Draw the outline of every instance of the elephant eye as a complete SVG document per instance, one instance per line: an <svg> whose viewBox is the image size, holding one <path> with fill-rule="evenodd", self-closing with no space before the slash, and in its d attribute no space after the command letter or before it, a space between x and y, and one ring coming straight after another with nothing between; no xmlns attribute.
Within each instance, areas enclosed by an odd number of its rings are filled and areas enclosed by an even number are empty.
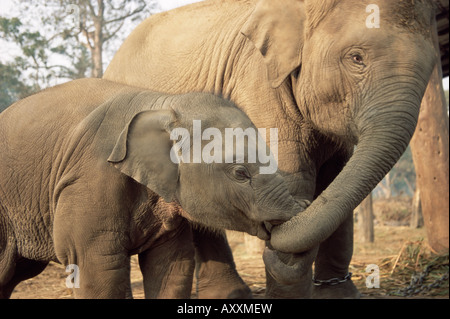
<svg viewBox="0 0 450 319"><path fill-rule="evenodd" d="M358 54L353 54L352 57L351 56L353 62L357 64L361 65L365 64L362 62L364 62L362 56Z"/></svg>
<svg viewBox="0 0 450 319"><path fill-rule="evenodd" d="M250 179L251 177L248 171L245 167L238 167L233 170L233 174L236 179L240 181L245 181Z"/></svg>

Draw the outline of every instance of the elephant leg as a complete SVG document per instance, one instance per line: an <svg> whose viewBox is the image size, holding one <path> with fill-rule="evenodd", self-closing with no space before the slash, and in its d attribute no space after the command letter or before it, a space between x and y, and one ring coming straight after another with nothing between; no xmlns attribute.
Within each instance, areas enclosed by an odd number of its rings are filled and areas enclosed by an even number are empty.
<svg viewBox="0 0 450 319"><path fill-rule="evenodd" d="M17 244L14 236L14 232L12 229L8 229L8 220L4 217L3 212L0 211L0 299L5 299L10 297L14 289L20 282L38 275L45 269L48 264L46 261L37 261L25 258L21 258L18 254Z"/></svg>
<svg viewBox="0 0 450 319"><path fill-rule="evenodd" d="M77 203L86 203L83 192L73 186L72 189L67 189L62 192L59 198L54 219L53 232L55 252L58 259L65 266L72 265L76 266L73 273L74 284L79 283L79 287L74 286L73 290L75 298L92 299L125 299L130 286L130 257L126 248L128 237L112 222L112 216L120 216L121 212L120 208L103 207L103 203L96 203L92 201L87 205L77 205Z"/></svg>
<svg viewBox="0 0 450 319"><path fill-rule="evenodd" d="M107 253L97 258L78 258L78 262L79 288L73 287L74 295L77 299L126 299L129 285L129 279L130 274L127 265L129 258L126 254L111 254ZM86 253L90 256L90 251Z"/></svg>
<svg viewBox="0 0 450 319"><path fill-rule="evenodd" d="M306 299L311 298L313 289L312 284L312 265L317 254L318 246L310 251L300 254L286 254L270 250L272 257L269 258L267 253L269 248L266 248L263 258L266 266L266 298L273 299Z"/></svg>
<svg viewBox="0 0 450 319"><path fill-rule="evenodd" d="M320 244L320 248L315 261L314 270L314 278L318 280L327 280L335 278L344 279L348 274L353 252L353 216L352 212L348 212L348 217L330 237ZM330 285L324 284L314 287L313 294L313 298L358 298L360 294L351 279L337 285ZM343 168L351 154L342 153L338 153L321 168L318 178L318 191L317 195L325 189L330 184Z"/></svg>
<svg viewBox="0 0 450 319"><path fill-rule="evenodd" d="M127 280L126 294L125 297L127 299L133 299L132 287L131 282L131 263L128 263L127 268L128 266L128 272L130 275Z"/></svg>
<svg viewBox="0 0 450 319"><path fill-rule="evenodd" d="M321 243L318 254L315 261L314 276L316 280L325 281L335 278L343 280L349 273L349 266L352 258L353 250L353 217L351 213L349 216L341 225L328 239ZM313 298L359 298L360 294L351 279L349 279L341 283L334 285L324 283L314 286L313 294Z"/></svg>
<svg viewBox="0 0 450 319"><path fill-rule="evenodd" d="M250 289L244 282L237 273L231 250L224 231L213 231L206 229L193 229L194 241L195 246L196 276L196 291L199 299L239 299L252 298L252 294Z"/></svg>
<svg viewBox="0 0 450 319"><path fill-rule="evenodd" d="M154 247L147 250L139 254L139 263L141 271L143 275L145 298L150 299L158 298L165 299L189 299L191 295L194 267L195 267L194 258L194 248L192 242L192 234L190 226L187 221L184 221L175 234L170 234L171 238L161 243L157 242Z"/></svg>
<svg viewBox="0 0 450 319"><path fill-rule="evenodd" d="M0 287L0 298L9 298L11 295L14 289L19 283L23 281L34 277L38 275L45 269L49 262L44 262L31 260L22 258L17 261L13 270L14 273L9 281Z"/></svg>
<svg viewBox="0 0 450 319"><path fill-rule="evenodd" d="M89 232L79 231L67 236L67 241L64 243L59 235L56 237L55 248L58 259L66 266L71 265L75 265L72 275L74 284L73 291L75 298L80 299L124 299L129 297L130 285L130 257L117 240L118 238L122 237L121 233L106 231L104 233L98 232Z"/></svg>
<svg viewBox="0 0 450 319"><path fill-rule="evenodd" d="M295 255L278 253L279 256L292 256L290 262L294 264L297 270L293 274L292 280L285 280L281 282L272 276L272 274L283 275L288 271L282 267L288 260L279 260L282 262L274 261L279 265L283 265L276 269L272 269L274 260L268 260L264 257L266 272L266 298L277 299L307 299L311 298L313 289L312 282L312 266L318 250L318 245L310 251ZM294 173L285 173L284 177L289 186L289 191L297 201L302 201L306 200L311 201L314 197L314 191L316 187L316 173L310 168ZM287 149L279 151L289 154L292 150ZM270 242L267 242L267 247L270 248Z"/></svg>
<svg viewBox="0 0 450 319"><path fill-rule="evenodd" d="M0 210L0 276L0 299L5 299L9 298L14 286L11 288L9 283L13 277L15 272L17 249L15 240L9 240L7 232L5 228L6 224L6 220L4 220Z"/></svg>

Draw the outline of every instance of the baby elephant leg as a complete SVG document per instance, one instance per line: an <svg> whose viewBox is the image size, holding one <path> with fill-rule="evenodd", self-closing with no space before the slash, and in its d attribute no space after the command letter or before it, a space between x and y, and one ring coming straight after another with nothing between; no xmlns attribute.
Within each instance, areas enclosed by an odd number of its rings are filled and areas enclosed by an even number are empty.
<svg viewBox="0 0 450 319"><path fill-rule="evenodd" d="M195 272L197 297L200 299L249 299L253 298L251 290L241 278L238 273L234 262L232 252L226 237L225 231L210 231L201 229L197 230L194 229L194 240L196 251L195 260L196 258L196 267Z"/></svg>
<svg viewBox="0 0 450 319"><path fill-rule="evenodd" d="M102 203L96 202L72 185L72 189L61 192L54 219L54 238L55 252L59 261L64 265L71 267L70 282L66 281L67 286L73 288L75 298L98 299L122 299L126 297L129 286L130 270L130 259L128 251L124 248L127 243L127 237L118 224L118 217L121 213L120 209L104 208ZM90 203L84 205L74 203Z"/></svg>
<svg viewBox="0 0 450 319"><path fill-rule="evenodd" d="M194 248L190 226L187 221L183 221L179 228L172 233L169 233L170 238L161 238L159 242L153 247L139 254L139 264L143 276L145 296L148 300L156 298L163 299L189 299L191 295L194 267Z"/></svg>
<svg viewBox="0 0 450 319"><path fill-rule="evenodd" d="M14 274L10 280L4 284L0 284L0 299L9 298L16 285L25 280L34 277L38 275L45 269L48 264L47 262L43 262L26 259L22 258L16 262L13 270Z"/></svg>

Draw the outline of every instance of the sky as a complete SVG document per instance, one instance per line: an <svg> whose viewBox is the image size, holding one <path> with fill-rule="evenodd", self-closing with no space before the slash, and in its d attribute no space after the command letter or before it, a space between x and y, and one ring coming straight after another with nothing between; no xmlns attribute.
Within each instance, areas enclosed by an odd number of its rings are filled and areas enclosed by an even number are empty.
<svg viewBox="0 0 450 319"><path fill-rule="evenodd" d="M0 39L0 62L12 62L15 57L21 55L21 50L17 46L13 45L9 45L2 39ZM11 18L15 16L20 16L20 8L14 4L14 0L0 0L0 16ZM162 11L165 11L169 10L192 3L201 1L203 0L159 0L159 6ZM104 60L106 65L113 56L106 56L106 51L105 53ZM56 64L65 64L64 62L58 60ZM52 57L57 60L57 57Z"/></svg>
<svg viewBox="0 0 450 319"><path fill-rule="evenodd" d="M183 6L187 4L202 1L200 0L160 0L159 2L162 10L165 11L178 7Z"/></svg>
<svg viewBox="0 0 450 319"><path fill-rule="evenodd" d="M162 10L165 11L191 3L198 2L202 0L160 0L159 3ZM6 13L7 14L13 10L14 6L13 1L11 0L0 0L0 16L2 16Z"/></svg>
<svg viewBox="0 0 450 319"><path fill-rule="evenodd" d="M0 0L0 16L4 16L11 12L12 10L12 1L10 0Z"/></svg>
<svg viewBox="0 0 450 319"><path fill-rule="evenodd" d="M166 11L174 8L192 3L202 1L200 0L159 0L161 10ZM13 0L0 0L0 16L9 16L14 10ZM6 54L11 51L4 49L0 49L0 61L5 60L9 59L4 59ZM449 90L449 79L448 77L443 80L444 89Z"/></svg>

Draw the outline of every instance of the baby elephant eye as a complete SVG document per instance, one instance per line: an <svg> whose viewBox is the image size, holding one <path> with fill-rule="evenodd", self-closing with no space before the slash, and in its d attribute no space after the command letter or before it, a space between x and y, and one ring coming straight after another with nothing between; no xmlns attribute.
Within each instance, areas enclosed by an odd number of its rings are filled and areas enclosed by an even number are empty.
<svg viewBox="0 0 450 319"><path fill-rule="evenodd" d="M242 167L238 168L237 167L234 171L234 175L236 179L240 181L244 181L249 179L251 178L249 173L246 168Z"/></svg>

